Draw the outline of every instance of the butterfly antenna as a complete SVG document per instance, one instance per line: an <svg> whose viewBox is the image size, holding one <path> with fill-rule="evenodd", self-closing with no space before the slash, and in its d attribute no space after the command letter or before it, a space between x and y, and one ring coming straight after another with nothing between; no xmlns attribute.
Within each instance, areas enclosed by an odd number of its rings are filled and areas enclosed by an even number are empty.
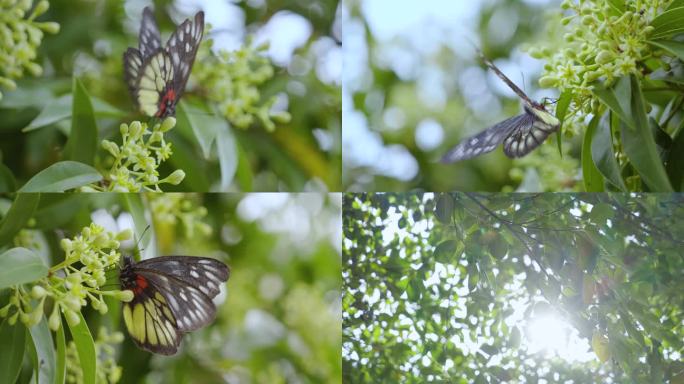
<svg viewBox="0 0 684 384"><path fill-rule="evenodd" d="M140 250L140 243L144 237L145 234L150 227L150 225L148 225L143 231L138 239L138 240L134 249L134 250L138 252L138 254L139 256L142 250Z"/></svg>

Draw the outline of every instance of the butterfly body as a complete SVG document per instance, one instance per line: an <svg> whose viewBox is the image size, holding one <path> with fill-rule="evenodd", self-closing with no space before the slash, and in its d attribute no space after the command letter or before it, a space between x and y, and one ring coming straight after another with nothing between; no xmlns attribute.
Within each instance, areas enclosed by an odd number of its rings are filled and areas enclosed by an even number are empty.
<svg viewBox="0 0 684 384"><path fill-rule="evenodd" d="M160 33L150 8L146 7L143 12L143 18L140 31L138 48L129 48L124 54L124 75L132 98L138 109L146 115L161 118L174 115L176 105L184 90L200 43L203 35L204 25L204 12L199 12L194 16L194 21L186 20L179 26L169 39L166 45L162 46Z"/></svg>
<svg viewBox="0 0 684 384"><path fill-rule="evenodd" d="M465 139L446 153L441 160L445 164L469 159L494 150L498 145L503 144L504 153L510 158L523 157L543 143L550 134L556 132L560 127L560 122L557 118L547 111L544 105L531 100L526 94L509 79L490 61L482 56L483 61L523 100L524 113L505 120L471 137Z"/></svg>
<svg viewBox="0 0 684 384"><path fill-rule="evenodd" d="M198 329L212 322L215 317L216 309L212 300L220 291L219 285L228 280L231 271L224 263L210 258L186 256L164 256L136 262L131 257L125 257L120 273L121 290L131 290L134 294L133 300L123 305L124 322L134 342L141 348L151 352L166 355L175 354L184 333Z"/></svg>

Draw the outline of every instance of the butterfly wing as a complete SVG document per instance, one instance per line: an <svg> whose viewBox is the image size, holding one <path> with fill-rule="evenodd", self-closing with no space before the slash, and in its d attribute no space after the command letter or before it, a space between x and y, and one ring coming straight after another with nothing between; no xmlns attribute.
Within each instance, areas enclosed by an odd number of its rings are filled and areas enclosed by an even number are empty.
<svg viewBox="0 0 684 384"><path fill-rule="evenodd" d="M535 116L525 113L520 115L507 119L477 134L462 141L446 153L441 160L442 163L452 163L472 158L492 151L508 137L513 132L521 128L532 124Z"/></svg>
<svg viewBox="0 0 684 384"><path fill-rule="evenodd" d="M141 261L136 264L135 272L142 276L164 296L171 310L175 316L178 330L186 332L198 329L212 322L215 317L216 310L212 300L220 291L219 285L228 280L230 272L228 267L223 263L217 260L209 258L185 256L166 256Z"/></svg>
<svg viewBox="0 0 684 384"><path fill-rule="evenodd" d="M204 28L204 13L201 11L194 16L194 23L187 19L179 26L169 39L166 45L165 49L171 59L175 74L173 86L177 101L183 92L193 65L197 51L202 39Z"/></svg>
<svg viewBox="0 0 684 384"><path fill-rule="evenodd" d="M176 320L164 296L152 285L148 285L137 294L131 302L123 303L123 316L125 325L131 337L137 346L148 351L165 355L172 355L176 353L182 337L176 325Z"/></svg>
<svg viewBox="0 0 684 384"><path fill-rule="evenodd" d="M145 7L143 11L143 16L140 29L139 38L139 50L143 59L147 59L147 58L161 49L161 35L152 11L149 7Z"/></svg>
<svg viewBox="0 0 684 384"><path fill-rule="evenodd" d="M549 135L557 131L560 126L560 122L547 112L533 109L529 106L525 106L526 115L530 117L531 121L520 125L507 136L503 143L504 153L511 158L516 158L525 156L544 142Z"/></svg>

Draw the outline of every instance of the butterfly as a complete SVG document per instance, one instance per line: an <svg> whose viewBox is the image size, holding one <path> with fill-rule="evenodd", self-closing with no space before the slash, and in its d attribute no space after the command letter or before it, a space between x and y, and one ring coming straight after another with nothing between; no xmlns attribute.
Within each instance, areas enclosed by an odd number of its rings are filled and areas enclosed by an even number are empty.
<svg viewBox="0 0 684 384"><path fill-rule="evenodd" d="M123 317L126 328L137 346L151 352L166 355L172 355L176 353L184 333L201 328L212 322L215 318L216 310L212 300L220 291L219 286L228 280L230 273L229 267L220 261L211 258L187 256L163 256L136 262L130 257L125 256L119 277L122 290L131 290L134 294L132 301L123 304Z"/></svg>
<svg viewBox="0 0 684 384"><path fill-rule="evenodd" d="M545 109L544 103L538 103L532 100L491 62L480 53L483 62L497 74L523 101L524 114L507 119L477 134L462 141L450 150L442 157L441 162L446 163L451 163L469 159L494 150L498 145L503 143L504 154L510 158L523 157L543 143L549 135L557 131L560 126L560 121Z"/></svg>
<svg viewBox="0 0 684 384"><path fill-rule="evenodd" d="M175 115L175 107L183 92L191 71L199 45L202 39L204 28L204 14L201 10L194 17L194 23L187 19L179 25L163 48L161 44L161 36L150 7L146 7L143 12L143 16L139 36L139 49L129 47L123 56L124 66L124 76L131 95L137 108L146 115L161 118Z"/></svg>

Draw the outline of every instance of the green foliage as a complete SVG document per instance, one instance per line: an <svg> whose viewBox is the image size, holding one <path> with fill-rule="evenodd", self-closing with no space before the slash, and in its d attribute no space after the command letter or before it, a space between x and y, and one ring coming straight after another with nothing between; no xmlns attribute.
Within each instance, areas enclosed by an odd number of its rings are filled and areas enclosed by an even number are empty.
<svg viewBox="0 0 684 384"><path fill-rule="evenodd" d="M514 195L446 194L360 194L344 196L343 278L345 290L343 300L343 377L345 382L446 382L459 383L536 382L543 379L549 382L666 382L684 370L679 357L684 351L682 328L684 303L681 299L684 266L681 251L684 228L684 200L678 195L572 194L518 194ZM594 339L599 358L585 364L532 353L521 331L523 326L546 312L560 314L588 344ZM508 321L512 315L526 308L518 323Z"/></svg>

